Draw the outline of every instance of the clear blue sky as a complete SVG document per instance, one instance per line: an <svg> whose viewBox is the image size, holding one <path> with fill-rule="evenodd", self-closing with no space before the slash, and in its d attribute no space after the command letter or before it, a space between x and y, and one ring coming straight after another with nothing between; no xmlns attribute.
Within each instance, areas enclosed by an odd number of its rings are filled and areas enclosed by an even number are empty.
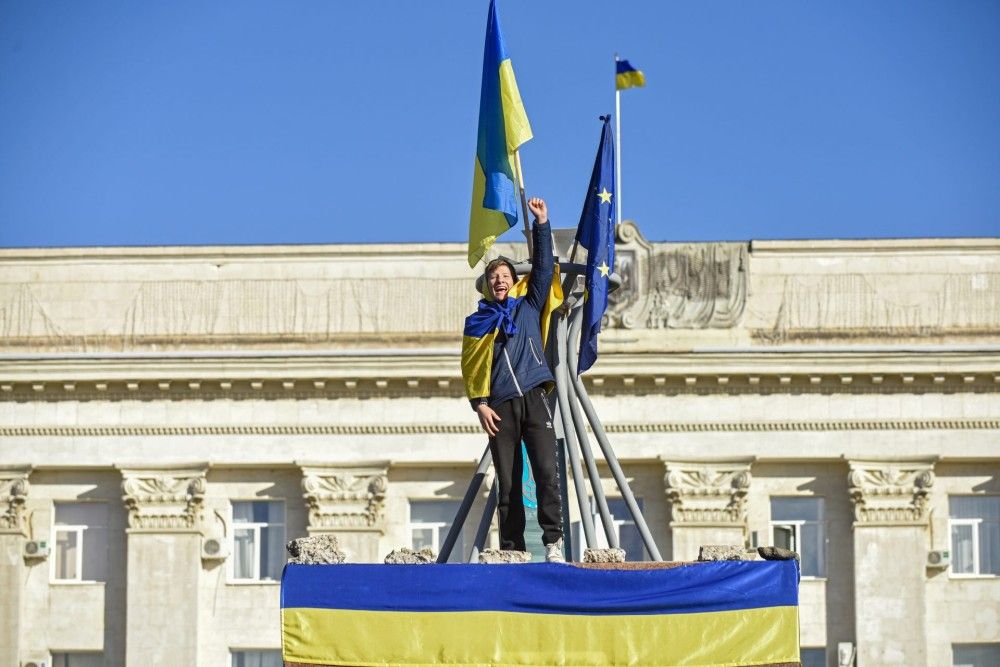
<svg viewBox="0 0 1000 667"><path fill-rule="evenodd" d="M320 1L140 2L0 0L0 246L118 245L466 241L487 0L363 2ZM646 73L648 86L623 93L623 211L653 240L1000 235L1000 2L985 0L941 1L721 2L498 0L503 30L535 138L521 151L529 194L547 197L557 226L576 226L599 137L598 115L614 111L612 54L617 51Z"/></svg>

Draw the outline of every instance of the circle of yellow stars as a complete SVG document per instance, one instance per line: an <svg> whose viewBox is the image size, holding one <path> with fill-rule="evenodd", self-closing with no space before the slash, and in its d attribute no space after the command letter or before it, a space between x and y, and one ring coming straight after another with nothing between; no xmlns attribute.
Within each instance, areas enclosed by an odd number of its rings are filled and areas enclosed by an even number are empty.
<svg viewBox="0 0 1000 667"><path fill-rule="evenodd" d="M610 203L612 197L612 193L608 192L606 188L602 188L602 191L597 194L602 203ZM610 269L604 261L600 266L596 267L602 277L607 277L609 273Z"/></svg>

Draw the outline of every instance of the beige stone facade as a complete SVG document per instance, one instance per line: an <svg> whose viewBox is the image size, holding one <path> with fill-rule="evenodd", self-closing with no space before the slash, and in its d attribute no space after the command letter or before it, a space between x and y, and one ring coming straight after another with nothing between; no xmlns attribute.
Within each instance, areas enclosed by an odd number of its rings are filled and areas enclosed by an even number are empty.
<svg viewBox="0 0 1000 667"><path fill-rule="evenodd" d="M0 665L85 659L100 665L212 667L234 664L232 655L279 648L278 583L267 578L260 556L268 540L334 532L355 561L379 561L393 548L412 544L420 502L460 499L486 443L462 395L459 367L460 323L477 298L461 244L346 246L0 250ZM981 560L977 573L927 565L930 552L953 549L953 535L981 529L974 519L953 516L954 498L1000 498L1000 239L763 242L704 244L650 243L628 222L619 231L618 269L625 283L612 299L598 362L584 380L665 559L692 559L701 544L772 542L777 534L795 535L821 573L801 581L802 646L825 651L825 664L838 665L838 644L854 646L857 665L952 665L955 646L1000 644L1000 578ZM819 510L818 519L777 516L799 505ZM257 559L236 557L242 539L257 545ZM27 555L26 544L47 542L48 556ZM618 495L608 469L601 468L609 496ZM508 244L497 251L523 257L523 248Z"/></svg>

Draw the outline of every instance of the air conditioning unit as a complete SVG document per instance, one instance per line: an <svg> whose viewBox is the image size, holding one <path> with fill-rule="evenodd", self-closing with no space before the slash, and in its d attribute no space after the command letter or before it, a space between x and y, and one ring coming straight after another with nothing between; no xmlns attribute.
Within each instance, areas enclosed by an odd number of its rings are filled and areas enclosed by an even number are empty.
<svg viewBox="0 0 1000 667"><path fill-rule="evenodd" d="M29 540L23 543L23 557L26 559L46 559L50 554L50 548L47 541L39 540Z"/></svg>
<svg viewBox="0 0 1000 667"><path fill-rule="evenodd" d="M30 659L22 662L20 667L47 667L50 665L46 659L36 658L38 659Z"/></svg>
<svg viewBox="0 0 1000 667"><path fill-rule="evenodd" d="M201 558L204 560L225 560L228 556L228 547L225 541L217 538L203 538L201 545Z"/></svg>
<svg viewBox="0 0 1000 667"><path fill-rule="evenodd" d="M943 569L948 567L950 564L950 551L946 549L941 550L932 550L928 551L926 565L929 568Z"/></svg>

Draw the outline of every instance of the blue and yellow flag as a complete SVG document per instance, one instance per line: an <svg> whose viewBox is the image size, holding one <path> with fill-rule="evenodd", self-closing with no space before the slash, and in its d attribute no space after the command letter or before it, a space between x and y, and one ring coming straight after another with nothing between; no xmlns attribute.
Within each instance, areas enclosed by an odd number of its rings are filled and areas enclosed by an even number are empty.
<svg viewBox="0 0 1000 667"><path fill-rule="evenodd" d="M798 584L799 572L796 560L780 561L727 561L694 563L678 567L635 570L595 569L542 563L518 565L447 564L435 565L286 565L281 583L281 614L283 659L298 665L482 666L571 665L579 667L750 666L799 664Z"/></svg>
<svg viewBox="0 0 1000 667"><path fill-rule="evenodd" d="M621 90L633 87L641 87L645 86L645 78L643 72L634 68L627 60L616 60L616 90Z"/></svg>
<svg viewBox="0 0 1000 667"><path fill-rule="evenodd" d="M602 116L603 125L600 142L575 239L588 251L585 280L587 294L583 307L583 321L581 334L578 373L582 373L592 366L597 357L597 336L600 331L602 318L607 307L609 278L614 266L614 227L616 216L614 138L610 125L610 116Z"/></svg>
<svg viewBox="0 0 1000 667"><path fill-rule="evenodd" d="M478 137L469 228L468 259L470 267L474 267L499 236L518 222L518 205L519 193L514 174L514 154L520 145L533 137L517 86L511 62L506 51L495 6L495 0L490 1L485 43L478 131Z"/></svg>

